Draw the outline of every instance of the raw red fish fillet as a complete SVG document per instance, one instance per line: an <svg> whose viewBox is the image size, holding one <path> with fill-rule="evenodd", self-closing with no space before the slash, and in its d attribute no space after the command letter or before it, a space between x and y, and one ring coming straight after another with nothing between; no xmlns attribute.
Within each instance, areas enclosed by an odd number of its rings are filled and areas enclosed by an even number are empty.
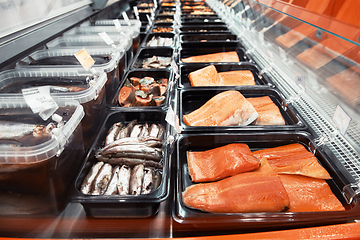
<svg viewBox="0 0 360 240"><path fill-rule="evenodd" d="M272 174L267 171L254 171L239 174L216 182L202 183L189 186L183 193L183 201L186 206L208 212L219 213L235 213L258 212L278 212L286 210L289 207L290 201L285 189L280 179L276 174Z"/></svg>
<svg viewBox="0 0 360 240"><path fill-rule="evenodd" d="M279 109L269 96L265 96L263 97L251 98L247 98L247 99L253 106L258 113L259 115L257 119L251 124L256 125L285 125L285 121Z"/></svg>
<svg viewBox="0 0 360 240"><path fill-rule="evenodd" d="M290 207L288 211L293 212L299 212L322 211L341 211L345 210L342 204L332 192L329 186L325 180L312 178L304 176L294 175L286 175L280 174L279 176L285 188L290 199Z"/></svg>
<svg viewBox="0 0 360 240"><path fill-rule="evenodd" d="M248 85L255 85L255 82L254 77L251 71L249 70L235 70L237 71L220 72L219 75L221 80L219 86L229 86Z"/></svg>
<svg viewBox="0 0 360 240"><path fill-rule="evenodd" d="M259 168L260 164L259 160L253 156L247 144L233 143L220 147L205 151L188 151L187 155L189 174L193 182L205 182L214 181L218 180L244 172L251 171L255 169Z"/></svg>
<svg viewBox="0 0 360 240"><path fill-rule="evenodd" d="M279 147L271 148L257 151L253 152L253 155L258 158L267 158L269 163L275 171L279 173L290 174L296 174L321 179L331 179L331 177L324 167L322 167L315 156L310 152L306 148L300 144L296 143Z"/></svg>
<svg viewBox="0 0 360 240"><path fill-rule="evenodd" d="M240 60L238 56L237 52L233 51L229 51L231 52L223 52L208 54L195 56L184 58L181 59L181 61L186 63L199 62L239 62Z"/></svg>
<svg viewBox="0 0 360 240"><path fill-rule="evenodd" d="M242 125L248 125L256 119L258 115L254 108L245 98L239 91L229 90L230 91L225 91L218 94L213 97L202 106L199 108L188 114L183 116L185 124L192 126L219 126Z"/></svg>
<svg viewBox="0 0 360 240"><path fill-rule="evenodd" d="M194 71L189 74L189 79L192 87L193 86L218 86L220 82L220 78L216 69L214 65L209 65L209 66L202 68L198 70Z"/></svg>

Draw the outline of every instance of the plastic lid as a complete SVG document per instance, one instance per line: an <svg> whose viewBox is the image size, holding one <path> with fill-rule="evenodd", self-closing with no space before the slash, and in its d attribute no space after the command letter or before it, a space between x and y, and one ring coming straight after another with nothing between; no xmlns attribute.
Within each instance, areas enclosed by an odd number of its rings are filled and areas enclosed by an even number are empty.
<svg viewBox="0 0 360 240"><path fill-rule="evenodd" d="M92 46L108 46L104 40L103 41L102 37L97 34L88 34L84 35L66 35L55 39L46 44L48 48L75 47L81 46L85 47ZM128 50L132 47L132 40L125 35L123 36L116 33L108 33L108 35L114 42L116 46L119 51Z"/></svg>
<svg viewBox="0 0 360 240"><path fill-rule="evenodd" d="M63 107L74 107L74 111L67 121L65 123L51 130L51 138L38 144L31 146L22 147L18 146L10 147L0 147L0 164L27 164L36 163L50 159L63 151L65 147L69 144L72 135L84 116L84 111L82 106L77 101L71 100L65 100L57 99L56 101L60 108ZM28 124L29 114L31 111L24 100L25 99L12 99L8 101L4 100L0 102L0 106L3 111L9 110L9 112L16 110L21 113L22 110L26 116L26 120L24 120L24 124ZM38 114L33 114L34 119ZM20 122L18 118L16 122Z"/></svg>
<svg viewBox="0 0 360 240"><path fill-rule="evenodd" d="M79 68L78 71L70 71L61 69L57 69L56 71L19 70L7 70L0 73L0 90L11 84L13 84L21 78L22 82L26 81L26 78L32 78L34 81L37 78L49 78L49 79L57 77L78 77L80 76L85 78L88 77L89 81L88 87L84 90L75 92L55 93L51 93L52 98L57 99L69 99L78 101L81 104L89 102L92 100L97 98L99 93L105 85L107 78L106 73L102 71L98 72L98 76L92 76L91 73ZM4 100L19 99L23 99L22 93L0 93L0 101Z"/></svg>
<svg viewBox="0 0 360 240"><path fill-rule="evenodd" d="M66 35L71 34L69 35L76 34L87 34L103 32L107 32L108 34L113 33L119 33L119 32L115 26L116 25L111 25L113 26L86 26L76 27L64 33L64 35ZM140 28L138 29L131 26L122 26L121 31L125 34L132 36L132 38L136 38L139 36L140 32Z"/></svg>
<svg viewBox="0 0 360 240"><path fill-rule="evenodd" d="M103 20L98 20L93 24L96 26L114 26L114 24L113 20L116 20L114 19L101 19ZM134 19L129 19L131 26L132 27L138 28L140 32L140 29L142 24L140 20ZM129 26L127 22L126 21L122 19L118 19L122 27L123 26ZM90 26L91 24L90 22L86 22L81 25L82 26Z"/></svg>
<svg viewBox="0 0 360 240"><path fill-rule="evenodd" d="M74 69L78 69L77 71L81 72L81 66L77 64L71 65L30 65L34 60L37 61L47 58L67 56L69 57L73 57L75 53L76 53L82 49L82 48L65 48L53 49L39 50L34 52L20 61L16 63L16 69L35 69L39 71L48 71L55 72L59 70L59 68L63 69L67 69L72 72ZM99 64L95 62L94 69L99 72L103 71L107 73L112 71L117 68L118 64L120 60L125 54L124 52L115 51L112 47L86 47L87 52L92 56L108 54L111 58L107 63Z"/></svg>

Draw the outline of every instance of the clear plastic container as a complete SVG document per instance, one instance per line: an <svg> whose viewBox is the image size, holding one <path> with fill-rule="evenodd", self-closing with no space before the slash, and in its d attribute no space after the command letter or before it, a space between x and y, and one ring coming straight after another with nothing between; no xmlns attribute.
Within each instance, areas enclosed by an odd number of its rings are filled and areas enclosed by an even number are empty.
<svg viewBox="0 0 360 240"><path fill-rule="evenodd" d="M69 48L61 48L59 49L55 49L41 50L34 52L16 63L16 69L23 69L34 71L59 71L60 69L68 71L77 71L82 72L84 71L77 59L73 55L81 49ZM105 86L106 92L106 99L110 101L117 89L120 83L121 77L125 69L125 59L122 63L120 60L123 59L123 54L108 47L99 47L86 48L87 52L91 55L95 62L93 69L98 72L104 71L107 75L107 81Z"/></svg>
<svg viewBox="0 0 360 240"><path fill-rule="evenodd" d="M77 101L71 100L56 100L59 107L55 113L62 118L60 122L54 122L51 117L46 121L42 120L38 114L34 114L23 99L9 99L8 101L4 100L0 102L1 141L0 148L0 210L1 214L56 214L63 210L67 203L65 194L83 160L84 154L84 148L81 128L80 123L84 115L83 107Z"/></svg>
<svg viewBox="0 0 360 240"><path fill-rule="evenodd" d="M44 71L10 70L5 71L0 73L0 101L15 99L22 99L23 97L21 89L32 87L47 86L51 86L50 90L52 98L57 99L69 99L78 101L84 108L85 115L81 122L84 141L85 149L89 147L92 140L95 136L101 122L104 118L106 110L105 84L107 80L107 75L103 72L99 72L99 76L94 76L90 73L83 70L82 72L63 70L59 69L59 70L50 72Z"/></svg>

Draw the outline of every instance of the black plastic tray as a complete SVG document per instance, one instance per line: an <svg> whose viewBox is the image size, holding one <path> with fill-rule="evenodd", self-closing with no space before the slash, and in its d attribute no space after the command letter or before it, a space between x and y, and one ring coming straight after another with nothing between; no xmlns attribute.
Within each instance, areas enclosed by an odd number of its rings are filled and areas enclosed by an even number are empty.
<svg viewBox="0 0 360 240"><path fill-rule="evenodd" d="M166 23L170 23L172 24L174 20L174 17L171 15L167 16L157 16L154 21L155 24ZM167 19L171 19L171 21L169 22L161 22L161 20L165 20Z"/></svg>
<svg viewBox="0 0 360 240"><path fill-rule="evenodd" d="M219 25L215 25L205 24L205 23L201 25L181 26L179 29L181 34L188 33L206 34L207 33L231 33L231 32L226 25L222 25L218 26Z"/></svg>
<svg viewBox="0 0 360 240"><path fill-rule="evenodd" d="M213 89L205 87L200 88L180 90L179 105L179 119L184 132L217 132L240 131L274 131L297 130L306 129L307 127L298 112L289 104L285 111L282 107L283 98L277 90L273 89L246 89L235 87L226 87L219 89ZM269 96L278 107L285 121L285 125L263 126L252 125L242 126L189 126L184 123L183 119L183 115L187 114L199 108L207 101L216 95L226 90L238 90L245 98Z"/></svg>
<svg viewBox="0 0 360 240"><path fill-rule="evenodd" d="M92 146L76 179L72 189L68 194L71 201L81 203L83 206L87 215L100 218L144 218L149 217L157 213L159 204L167 199L169 195L170 169L171 163L171 148L164 144L163 149L163 158L161 162L163 163L162 178L161 183L157 189L146 195L130 196L112 195L108 196L100 195L85 195L80 192L80 187L86 175L92 167L94 163L98 161L95 157L96 150L101 147L105 139L107 132L112 125L117 122L128 123L136 118L139 123L159 123L167 128L165 120L165 113L160 110L141 110L139 111L123 112L121 111L109 113L104 122L99 133ZM165 139L168 134L166 133Z"/></svg>
<svg viewBox="0 0 360 240"><path fill-rule="evenodd" d="M195 56L209 54L223 52L236 51L238 54L240 62L254 62L246 53L245 55L245 50L242 45L238 42L229 42L223 41L225 42L212 42L190 43L182 43L181 45L181 49L179 52L179 58L180 64L190 64L188 63L183 63L180 59Z"/></svg>
<svg viewBox="0 0 360 240"><path fill-rule="evenodd" d="M215 16L210 15L208 16L198 16L194 18L195 17L182 17L181 19L181 23L184 24L193 24L191 23L197 24L201 24L205 22L211 23L212 22L223 22L222 18Z"/></svg>
<svg viewBox="0 0 360 240"><path fill-rule="evenodd" d="M173 48L169 47L152 47L150 48L141 48L137 55L136 56L131 67L132 69L136 68L138 69L143 67L138 67L141 61L147 58L150 58L154 56L169 57L173 58Z"/></svg>
<svg viewBox="0 0 360 240"><path fill-rule="evenodd" d="M170 99L172 98L171 93L172 89L171 88L171 84L173 84L173 79L174 77L172 72L168 69L135 69L133 70L129 70L125 76L124 77L122 83L119 88L116 95L115 96L112 100L111 104L108 104L108 108L111 110L120 110L120 109L132 111L135 109L139 109L138 110L142 109L146 110L147 109L166 109L169 105ZM118 98L119 93L124 84L126 79L132 77L148 77L152 77L156 79L160 79L164 78L168 79L168 85L165 102L160 106L135 107L123 107L119 105Z"/></svg>
<svg viewBox="0 0 360 240"><path fill-rule="evenodd" d="M276 87L267 76L268 75L264 74L260 77L258 76L260 71L257 65L246 63L237 63L229 64L213 63L211 64L207 63L199 64L191 64L181 65L179 69L180 73L180 81L178 85L179 88L185 88L183 89L192 88L200 88L195 86L191 86L190 79L189 81L188 75L192 72L210 65L214 65L219 73L224 72L240 70L249 70L253 73L255 81L256 86L237 86L243 88L266 87ZM213 88L223 88L220 86L214 86Z"/></svg>
<svg viewBox="0 0 360 240"><path fill-rule="evenodd" d="M150 33L175 33L174 27L173 27L172 23L160 23L158 24L154 24L151 28L149 32ZM154 30L156 31L158 29L163 29L161 28L169 29L169 31L163 32L154 32Z"/></svg>
<svg viewBox="0 0 360 240"><path fill-rule="evenodd" d="M199 210L187 208L182 201L182 194L185 189L192 184L191 180L188 173L186 151L193 150L203 151L235 142L248 144L252 151L295 143L299 143L304 145L309 151L309 143L313 139L311 135L305 132L292 133L288 132L274 133L222 134L216 133L212 134L190 135L184 135L180 137L177 143L177 179L175 193L175 199L173 207L173 217L175 221L188 231L198 231L202 229L210 235L218 231L231 230L236 230L241 232L274 230L285 229L304 226L305 227L320 225L340 223L353 220L358 218L360 211L360 202L358 197L351 205L346 203L341 193L343 186L355 181L340 162L331 154L329 155L327 151L317 150L315 155L319 161L332 177L332 179L327 181L333 192L347 209L345 211L311 212L248 213L228 214L223 214L207 213Z"/></svg>
<svg viewBox="0 0 360 240"><path fill-rule="evenodd" d="M155 36L155 37L172 38L173 40L173 44L169 46L166 47L174 47L175 45L176 37L175 39L175 34L171 32L172 33L149 33L146 37L144 41L144 42L143 46L145 47L149 47L151 46L147 46L148 42ZM153 47L157 47L159 46L155 46ZM153 48L152 46L151 48Z"/></svg>
<svg viewBox="0 0 360 240"><path fill-rule="evenodd" d="M216 41L223 42L237 42L239 41L236 35L229 33L212 33L210 34L181 34L180 37L180 43L187 43L192 42L196 43L201 42L218 42Z"/></svg>

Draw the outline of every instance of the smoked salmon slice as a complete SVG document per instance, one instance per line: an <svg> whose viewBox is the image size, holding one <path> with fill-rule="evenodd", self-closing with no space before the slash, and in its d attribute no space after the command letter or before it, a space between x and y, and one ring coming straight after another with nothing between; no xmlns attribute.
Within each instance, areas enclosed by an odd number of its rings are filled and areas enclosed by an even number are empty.
<svg viewBox="0 0 360 240"><path fill-rule="evenodd" d="M325 180L312 178L304 176L294 175L286 175L280 174L279 176L286 190L290 200L290 207L288 211L293 212L299 212L322 211L341 211L345 210L341 203L333 193Z"/></svg>
<svg viewBox="0 0 360 240"><path fill-rule="evenodd" d="M186 63L201 62L239 62L240 60L238 55L236 51L231 51L229 52L223 52L208 54L195 56L184 58L181 59L181 61Z"/></svg>
<svg viewBox="0 0 360 240"><path fill-rule="evenodd" d="M247 99L253 106L258 113L259 115L257 119L251 124L256 125L285 125L285 121L279 109L269 96L265 96L263 97L251 98L247 98Z"/></svg>
<svg viewBox="0 0 360 240"><path fill-rule="evenodd" d="M183 201L186 206L207 212L218 213L235 213L258 212L278 212L286 210L290 206L290 201L287 193L280 179L276 174L272 174L266 171L262 172L252 171L254 172L241 173L231 177L215 182L195 184L187 187L183 193Z"/></svg>
<svg viewBox="0 0 360 240"><path fill-rule="evenodd" d="M255 80L253 75L251 71L249 70L235 70L237 71L220 72L219 75L221 80L219 86L229 86L248 85L255 85Z"/></svg>
<svg viewBox="0 0 360 240"><path fill-rule="evenodd" d="M261 150L253 152L253 155L258 158L267 158L270 165L275 171L279 173L290 174L296 174L315 178L322 179L331 179L331 177L324 167L321 166L316 157L303 146L300 144L291 144L289 145Z"/></svg>
<svg viewBox="0 0 360 240"><path fill-rule="evenodd" d="M189 76L188 75L191 85L192 86L218 86L220 82L220 78L218 73L214 65L209 65L209 66L199 69L190 73Z"/></svg>
<svg viewBox="0 0 360 240"><path fill-rule="evenodd" d="M188 151L187 155L189 174L193 182L207 182L214 181L218 180L244 172L251 171L255 169L259 168L260 164L259 160L253 156L248 145L240 143L233 143L220 147L205 151Z"/></svg>
<svg viewBox="0 0 360 240"><path fill-rule="evenodd" d="M190 113L183 116L185 124L192 126L220 126L243 125L247 125L254 121L258 116L258 114L254 108L245 98L239 91L229 90L220 93L216 95L199 108Z"/></svg>

